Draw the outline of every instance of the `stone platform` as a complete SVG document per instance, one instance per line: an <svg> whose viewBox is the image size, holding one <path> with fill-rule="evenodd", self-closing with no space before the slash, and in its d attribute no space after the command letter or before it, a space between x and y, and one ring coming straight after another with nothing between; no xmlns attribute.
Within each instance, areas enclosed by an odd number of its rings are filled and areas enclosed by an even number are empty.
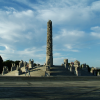
<svg viewBox="0 0 100 100"><path fill-rule="evenodd" d="M41 81L100 81L100 76L72 76L58 77L52 77L54 76L46 77L35 77L31 76L33 77L23 76L0 76L0 81L3 82L3 81L6 82L6 81L10 82L8 81L13 82L25 82L29 81L27 82Z"/></svg>
<svg viewBox="0 0 100 100"><path fill-rule="evenodd" d="M33 76L39 76L37 77L45 76L46 67L44 66L35 66L34 68L30 68L30 75ZM16 76L16 75L15 75L17 70L13 70L15 71L10 71L9 73L2 75L5 76ZM23 67L21 68L22 72L20 75L17 75L18 76L25 76L25 67ZM27 71L26 76L28 76L28 72ZM18 73L18 72L17 71L17 73Z"/></svg>
<svg viewBox="0 0 100 100"><path fill-rule="evenodd" d="M68 100L100 100L100 77L94 76L85 77L81 76L59 77L23 77L13 76L15 77L0 76L0 100L34 100Z"/></svg>

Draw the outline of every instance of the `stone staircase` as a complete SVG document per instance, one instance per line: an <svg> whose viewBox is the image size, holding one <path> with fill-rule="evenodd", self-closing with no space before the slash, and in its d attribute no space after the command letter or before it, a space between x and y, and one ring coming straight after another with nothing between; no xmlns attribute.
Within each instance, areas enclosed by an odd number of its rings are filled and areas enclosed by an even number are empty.
<svg viewBox="0 0 100 100"><path fill-rule="evenodd" d="M3 75L4 76L16 76L16 73L19 71L15 70L13 71L11 71Z"/></svg>
<svg viewBox="0 0 100 100"><path fill-rule="evenodd" d="M82 70L81 71L81 76L96 76L91 73L83 70Z"/></svg>
<svg viewBox="0 0 100 100"><path fill-rule="evenodd" d="M77 76L72 72L71 72L66 68L63 66L56 65L50 68L50 76Z"/></svg>
<svg viewBox="0 0 100 100"><path fill-rule="evenodd" d="M63 67L65 66L53 65L55 66L50 67L50 76L59 76L57 77L64 76L78 76L73 72L72 72L67 68ZM32 76L41 77L45 76L46 66L36 66L32 68L30 68L30 75ZM14 71L11 71L3 75L4 76L17 76L17 75L18 71L16 70L12 70ZM96 76L94 75L93 74L88 72L81 69L81 76ZM22 67L21 69L22 73L19 75L18 76L25 76L25 67ZM27 71L26 76L28 76L28 72Z"/></svg>
<svg viewBox="0 0 100 100"><path fill-rule="evenodd" d="M46 67L44 66L36 66L32 68L30 68L30 75L33 76L37 76L42 77L40 76L45 76ZM4 76L16 76L18 75L15 74L19 72L16 70L12 70L14 71L11 71L3 75ZM22 67L21 69L22 73L19 75L18 76L25 76L25 67ZM28 72L27 71L26 76L28 76Z"/></svg>

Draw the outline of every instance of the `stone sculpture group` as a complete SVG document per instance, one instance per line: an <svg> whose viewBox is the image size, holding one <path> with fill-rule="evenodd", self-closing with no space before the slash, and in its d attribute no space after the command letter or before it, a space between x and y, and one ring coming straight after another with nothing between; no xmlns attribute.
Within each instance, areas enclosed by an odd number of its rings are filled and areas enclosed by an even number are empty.
<svg viewBox="0 0 100 100"><path fill-rule="evenodd" d="M22 59L19 63L19 65L17 65L14 63L12 63L11 70L12 71L16 70L15 75L16 76L20 75L22 73L22 69L20 68L24 67L26 70L27 65L29 65L29 68L33 68L34 66L34 62L32 58L32 62L30 58L29 62L28 64L25 60L25 63ZM8 69L8 67L6 66L3 67L2 75L3 75L9 72Z"/></svg>

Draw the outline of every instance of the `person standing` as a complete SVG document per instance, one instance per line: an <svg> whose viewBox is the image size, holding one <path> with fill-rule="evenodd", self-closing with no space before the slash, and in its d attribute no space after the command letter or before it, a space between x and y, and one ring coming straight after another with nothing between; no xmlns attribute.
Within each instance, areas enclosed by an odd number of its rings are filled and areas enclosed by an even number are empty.
<svg viewBox="0 0 100 100"><path fill-rule="evenodd" d="M26 77L27 68L25 68L25 75Z"/></svg>
<svg viewBox="0 0 100 100"><path fill-rule="evenodd" d="M28 68L28 71L30 77L30 68Z"/></svg>

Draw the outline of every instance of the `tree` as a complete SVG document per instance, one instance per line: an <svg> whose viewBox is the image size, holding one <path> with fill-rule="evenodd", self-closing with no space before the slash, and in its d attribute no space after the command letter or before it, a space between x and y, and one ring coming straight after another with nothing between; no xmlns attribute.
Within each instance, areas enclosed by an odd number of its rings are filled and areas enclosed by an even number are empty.
<svg viewBox="0 0 100 100"><path fill-rule="evenodd" d="M34 67L35 66L38 64L34 63Z"/></svg>
<svg viewBox="0 0 100 100"><path fill-rule="evenodd" d="M70 66L70 63L67 64Z"/></svg>
<svg viewBox="0 0 100 100"><path fill-rule="evenodd" d="M90 65L86 65L88 69L88 71L89 73L91 69L92 68L88 66Z"/></svg>
<svg viewBox="0 0 100 100"><path fill-rule="evenodd" d="M0 75L2 73L3 67L3 60L1 56L0 57Z"/></svg>
<svg viewBox="0 0 100 100"><path fill-rule="evenodd" d="M3 62L3 66L7 66L9 71L11 70L12 63L13 63L15 62L11 60L7 60Z"/></svg>
<svg viewBox="0 0 100 100"><path fill-rule="evenodd" d="M21 61L17 60L14 62L16 66L20 64L18 63Z"/></svg>

